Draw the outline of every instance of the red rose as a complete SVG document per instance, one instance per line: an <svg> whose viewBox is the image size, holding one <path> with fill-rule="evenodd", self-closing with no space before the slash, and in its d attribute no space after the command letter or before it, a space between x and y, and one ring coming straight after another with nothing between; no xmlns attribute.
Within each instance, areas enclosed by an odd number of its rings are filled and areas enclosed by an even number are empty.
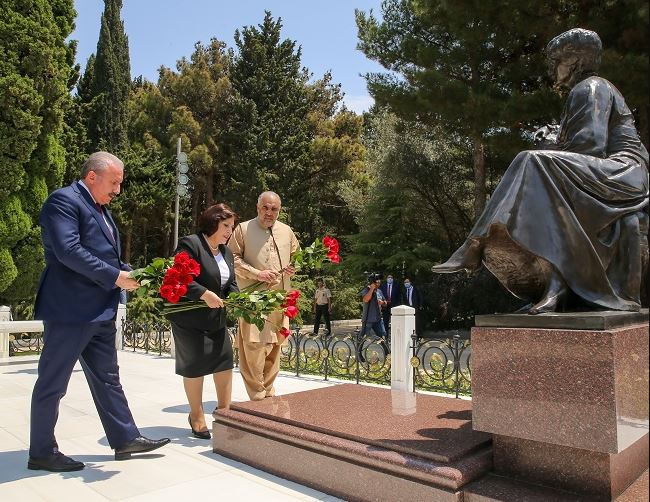
<svg viewBox="0 0 650 502"><path fill-rule="evenodd" d="M323 239L323 244L327 249L328 247L328 254L333 253L331 254L335 254L339 252L339 245L338 240L332 237L326 236Z"/></svg>
<svg viewBox="0 0 650 502"><path fill-rule="evenodd" d="M290 336L290 331L286 327L282 327L278 332L278 334L286 338Z"/></svg>
<svg viewBox="0 0 650 502"><path fill-rule="evenodd" d="M176 303L180 300L180 296L176 295L172 293L168 298L165 298L171 303Z"/></svg>
<svg viewBox="0 0 650 502"><path fill-rule="evenodd" d="M296 317L299 313L299 311L297 307L293 305L288 305L284 310L284 314L290 319L292 319Z"/></svg>
<svg viewBox="0 0 650 502"><path fill-rule="evenodd" d="M186 251L181 251L181 252L177 254L174 258L174 265L184 265L188 263L191 259L189 255Z"/></svg>
<svg viewBox="0 0 650 502"><path fill-rule="evenodd" d="M163 279L163 284L168 285L166 284L172 285L176 284L179 282L180 274L178 270L174 268L170 267L171 268L168 268Z"/></svg>
<svg viewBox="0 0 650 502"><path fill-rule="evenodd" d="M169 300L170 296L172 296L174 291L174 290L173 286L169 285L163 284L160 289L159 291L160 295L163 299Z"/></svg>
<svg viewBox="0 0 650 502"><path fill-rule="evenodd" d="M339 264L341 259L339 255L334 253L335 254L328 254L328 258L332 263Z"/></svg>
<svg viewBox="0 0 650 502"><path fill-rule="evenodd" d="M193 276L190 274L181 274L179 277L178 281L182 284L186 285L192 282L193 280Z"/></svg>
<svg viewBox="0 0 650 502"><path fill-rule="evenodd" d="M184 296L186 294L187 290L187 286L183 284L180 284L174 287L174 295L178 295L180 297Z"/></svg>
<svg viewBox="0 0 650 502"><path fill-rule="evenodd" d="M200 271L201 271L200 265L196 260L190 259L189 263L188 264L188 273L194 276L196 276L200 275Z"/></svg>
<svg viewBox="0 0 650 502"><path fill-rule="evenodd" d="M301 295L301 292L298 290L292 290L287 294L287 298L291 299L295 302Z"/></svg>

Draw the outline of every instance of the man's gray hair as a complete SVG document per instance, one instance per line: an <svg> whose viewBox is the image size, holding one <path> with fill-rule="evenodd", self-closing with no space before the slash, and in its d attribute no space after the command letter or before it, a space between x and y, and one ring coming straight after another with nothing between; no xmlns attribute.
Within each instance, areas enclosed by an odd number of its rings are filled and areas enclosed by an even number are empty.
<svg viewBox="0 0 650 502"><path fill-rule="evenodd" d="M100 152L96 152L90 155L84 163L81 172L81 179L84 179L91 170L99 174L107 169L112 165L115 165L123 169L124 165L120 159L109 152L101 151Z"/></svg>
<svg viewBox="0 0 650 502"><path fill-rule="evenodd" d="M262 199L268 196L277 198L278 201L281 205L281 200L280 196L276 193L272 191L263 191L259 196L257 202L258 206L261 203Z"/></svg>

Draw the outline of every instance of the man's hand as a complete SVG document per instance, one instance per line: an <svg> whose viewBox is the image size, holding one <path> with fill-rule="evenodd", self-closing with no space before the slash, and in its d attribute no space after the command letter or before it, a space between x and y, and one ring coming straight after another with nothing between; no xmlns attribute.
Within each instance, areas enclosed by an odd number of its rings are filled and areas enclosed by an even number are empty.
<svg viewBox="0 0 650 502"><path fill-rule="evenodd" d="M130 277L130 272L122 270L119 273L118 277L115 282L115 285L120 288L128 291L132 291L136 289L140 286L138 282L134 279Z"/></svg>
<svg viewBox="0 0 650 502"><path fill-rule="evenodd" d="M284 275L287 275L285 276L289 277L293 276L296 272L296 270L294 266L290 265L283 269Z"/></svg>
<svg viewBox="0 0 650 502"><path fill-rule="evenodd" d="M269 269L260 271L257 277L258 280L264 282L272 283L276 282L278 274L278 273L272 270Z"/></svg>
<svg viewBox="0 0 650 502"><path fill-rule="evenodd" d="M219 296L210 290L206 290L201 296L200 299L204 301L210 308L221 308L224 306L223 301Z"/></svg>

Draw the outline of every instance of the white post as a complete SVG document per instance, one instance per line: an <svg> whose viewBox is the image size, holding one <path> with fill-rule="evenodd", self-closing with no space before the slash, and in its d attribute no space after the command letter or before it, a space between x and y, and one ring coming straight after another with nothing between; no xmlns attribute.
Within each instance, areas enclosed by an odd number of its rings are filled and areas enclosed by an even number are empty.
<svg viewBox="0 0 650 502"><path fill-rule="evenodd" d="M117 350L123 350L123 323L126 319L127 313L127 308L125 304L120 303L117 310L116 323L115 346Z"/></svg>
<svg viewBox="0 0 650 502"><path fill-rule="evenodd" d="M0 358L5 358L9 357L9 332L0 331ZM8 321L12 320L9 306L0 306L0 321Z"/></svg>
<svg viewBox="0 0 650 502"><path fill-rule="evenodd" d="M409 362L412 355L411 344L412 340L411 337L415 329L415 309L411 307L402 305L391 309L391 390L409 391L413 391L413 369Z"/></svg>

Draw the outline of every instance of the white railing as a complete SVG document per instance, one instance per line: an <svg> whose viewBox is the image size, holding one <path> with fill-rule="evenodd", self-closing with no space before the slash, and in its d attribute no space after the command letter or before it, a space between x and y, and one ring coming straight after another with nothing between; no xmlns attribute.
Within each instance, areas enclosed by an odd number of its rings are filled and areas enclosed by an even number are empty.
<svg viewBox="0 0 650 502"><path fill-rule="evenodd" d="M44 329L42 321L35 320L33 321L12 321L9 307L5 306L0 306L0 358L4 358L9 357L10 335L16 333L42 333ZM122 349L122 331L123 321L126 317L126 305L120 304L117 312L115 343L118 350Z"/></svg>

